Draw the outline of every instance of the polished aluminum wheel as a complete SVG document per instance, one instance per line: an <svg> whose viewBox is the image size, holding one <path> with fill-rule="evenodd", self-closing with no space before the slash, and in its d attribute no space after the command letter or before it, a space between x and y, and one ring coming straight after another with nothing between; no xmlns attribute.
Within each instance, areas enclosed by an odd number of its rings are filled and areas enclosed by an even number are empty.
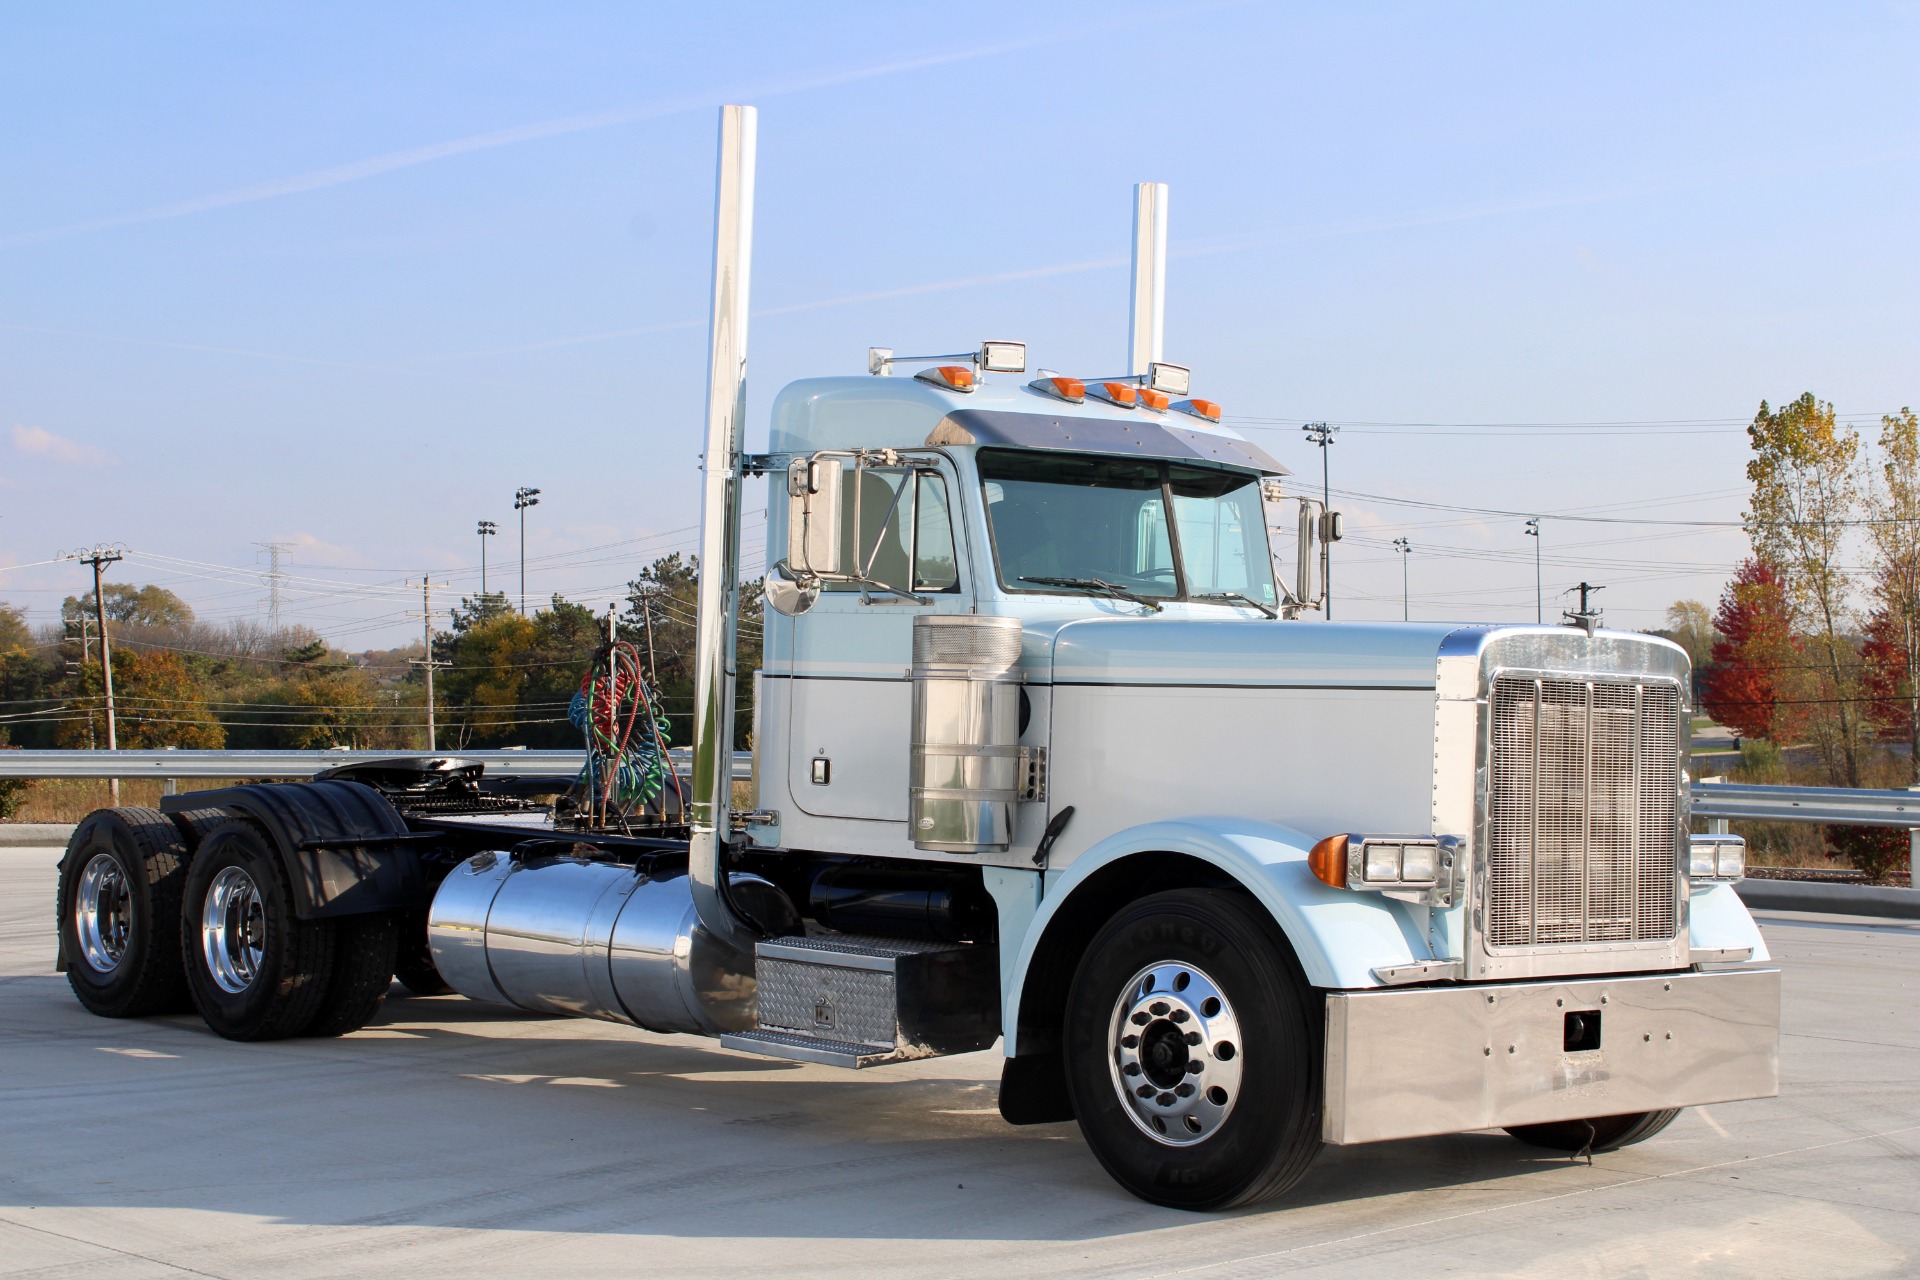
<svg viewBox="0 0 1920 1280"><path fill-rule="evenodd" d="M1237 1102L1243 1073L1240 1030L1232 1008L1215 982L1198 967L1165 961L1140 970L1122 991L1111 1018L1111 1071L1113 1084L1134 1123L1156 1142L1184 1147L1204 1140L1219 1129Z"/></svg>
<svg viewBox="0 0 1920 1280"><path fill-rule="evenodd" d="M201 925L202 951L209 975L224 991L237 994L247 989L253 982L263 962L266 936L263 899L253 879L240 867L225 867L215 876L208 888Z"/></svg>
<svg viewBox="0 0 1920 1280"><path fill-rule="evenodd" d="M132 905L128 882L120 863L109 853L95 855L85 866L75 891L72 908L76 935L84 958L91 969L102 974L113 972L125 956L132 933Z"/></svg>

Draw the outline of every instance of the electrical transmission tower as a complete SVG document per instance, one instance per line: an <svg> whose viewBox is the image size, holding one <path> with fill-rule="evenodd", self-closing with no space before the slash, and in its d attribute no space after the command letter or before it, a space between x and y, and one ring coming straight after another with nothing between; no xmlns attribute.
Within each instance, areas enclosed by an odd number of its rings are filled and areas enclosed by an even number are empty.
<svg viewBox="0 0 1920 1280"><path fill-rule="evenodd" d="M268 602L269 626L277 633L282 627L282 594L284 578L282 567L282 555L293 548L293 543L269 541L253 544L269 553L269 570L265 578L269 593Z"/></svg>

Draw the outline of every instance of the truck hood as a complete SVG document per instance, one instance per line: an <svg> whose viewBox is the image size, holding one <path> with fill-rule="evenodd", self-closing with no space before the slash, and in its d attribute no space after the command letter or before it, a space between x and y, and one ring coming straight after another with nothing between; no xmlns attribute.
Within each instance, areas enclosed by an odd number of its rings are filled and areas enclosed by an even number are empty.
<svg viewBox="0 0 1920 1280"><path fill-rule="evenodd" d="M1263 687L1292 686L1434 690L1438 656L1445 638L1463 629L1459 624L1347 623L1113 618L1070 621L1052 633L1050 680L1057 684L1193 685ZM1033 645L1028 654L1031 674L1040 678L1034 658Z"/></svg>

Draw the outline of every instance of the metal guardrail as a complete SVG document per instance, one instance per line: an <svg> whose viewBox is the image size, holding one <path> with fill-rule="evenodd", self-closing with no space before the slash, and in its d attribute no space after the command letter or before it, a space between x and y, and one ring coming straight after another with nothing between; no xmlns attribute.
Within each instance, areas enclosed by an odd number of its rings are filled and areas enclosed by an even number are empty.
<svg viewBox="0 0 1920 1280"><path fill-rule="evenodd" d="M1739 819L1920 829L1920 791L1695 782L1692 786L1692 816L1708 819Z"/></svg>
<svg viewBox="0 0 1920 1280"><path fill-rule="evenodd" d="M404 758L454 759L485 763L487 775L499 777L572 776L581 771L582 752L559 750L481 750L433 752L330 750L271 750L249 751L209 750L0 750L0 778L304 778L339 765ZM752 754L736 752L732 772L736 780L752 779ZM691 752L684 748L669 752L677 770L684 773L691 769Z"/></svg>
<svg viewBox="0 0 1920 1280"><path fill-rule="evenodd" d="M395 750L125 750L117 751L0 749L0 778L303 778L344 764L412 757L456 759L486 763L489 775L511 777L573 775L581 768L581 752L566 750L473 750L430 753ZM1743 819L1920 829L1920 791L1693 782L1693 816L1708 819ZM752 753L735 752L733 770L735 780L751 779ZM683 747L669 753L682 773L691 768L691 753Z"/></svg>

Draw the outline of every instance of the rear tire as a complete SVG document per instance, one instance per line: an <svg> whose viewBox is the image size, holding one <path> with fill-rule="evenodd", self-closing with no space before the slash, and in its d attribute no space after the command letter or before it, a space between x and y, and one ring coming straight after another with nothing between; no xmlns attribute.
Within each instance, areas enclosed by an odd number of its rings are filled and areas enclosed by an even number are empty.
<svg viewBox="0 0 1920 1280"><path fill-rule="evenodd" d="M182 958L195 1004L208 1026L224 1038L243 1041L272 1040L300 1034L313 1024L324 1005L334 966L334 928L328 922L299 920L293 913L292 890L270 836L247 820L233 820L210 833L195 856L186 884L181 931Z"/></svg>
<svg viewBox="0 0 1920 1280"><path fill-rule="evenodd" d="M79 1002L93 1014L108 1017L138 1017L187 1011L192 1008L180 957L180 915L189 852L171 821L157 810L130 806L94 812L78 826L58 869L57 920L69 984Z"/></svg>
<svg viewBox="0 0 1920 1280"><path fill-rule="evenodd" d="M1208 1211L1250 1204L1281 1194L1301 1178L1321 1146L1320 998L1307 985L1289 948L1259 907L1243 894L1213 889L1186 889L1151 895L1124 908L1094 938L1072 982L1065 1025L1066 1073L1076 1115L1091 1150L1117 1182L1143 1200L1174 1208Z"/></svg>
<svg viewBox="0 0 1920 1280"><path fill-rule="evenodd" d="M1646 1140L1663 1130L1680 1114L1679 1108L1660 1111L1531 1125L1506 1127L1506 1132L1515 1138L1532 1145L1559 1151L1603 1153Z"/></svg>
<svg viewBox="0 0 1920 1280"><path fill-rule="evenodd" d="M314 1019L302 1034L319 1037L333 1037L359 1030L377 1014L392 984L398 933L396 916L388 912L347 917L334 924L334 962L325 997Z"/></svg>
<svg viewBox="0 0 1920 1280"><path fill-rule="evenodd" d="M436 996L454 993L454 989L443 979L433 961L427 931L428 915L427 911L413 911L399 914L398 955L392 973L408 991L420 996Z"/></svg>

